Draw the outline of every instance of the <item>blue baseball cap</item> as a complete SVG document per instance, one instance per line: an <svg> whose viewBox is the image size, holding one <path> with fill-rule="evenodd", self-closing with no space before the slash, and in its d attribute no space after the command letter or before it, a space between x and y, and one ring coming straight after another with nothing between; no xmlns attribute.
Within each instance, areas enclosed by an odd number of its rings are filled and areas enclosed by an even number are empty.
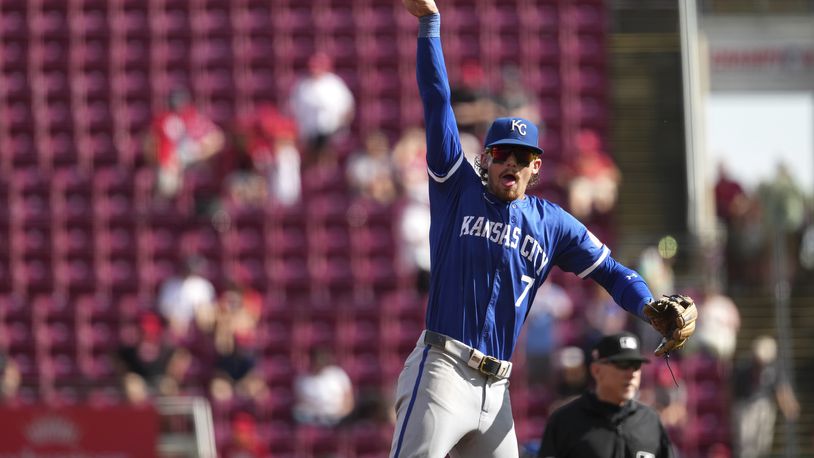
<svg viewBox="0 0 814 458"><path fill-rule="evenodd" d="M535 150L538 154L542 154L543 150L539 147L538 130L537 126L532 122L526 119L517 117L504 117L495 119L487 133L485 141L485 147L489 148L495 145L500 145L504 144L521 146Z"/></svg>

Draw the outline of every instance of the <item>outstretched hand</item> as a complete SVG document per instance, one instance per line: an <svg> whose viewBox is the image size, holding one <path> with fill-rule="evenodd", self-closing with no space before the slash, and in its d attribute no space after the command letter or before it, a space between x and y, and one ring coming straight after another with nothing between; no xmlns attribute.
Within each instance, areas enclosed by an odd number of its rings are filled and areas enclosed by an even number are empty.
<svg viewBox="0 0 814 458"><path fill-rule="evenodd" d="M432 14L438 13L438 8L434 0L403 0L403 4L410 13L418 18Z"/></svg>

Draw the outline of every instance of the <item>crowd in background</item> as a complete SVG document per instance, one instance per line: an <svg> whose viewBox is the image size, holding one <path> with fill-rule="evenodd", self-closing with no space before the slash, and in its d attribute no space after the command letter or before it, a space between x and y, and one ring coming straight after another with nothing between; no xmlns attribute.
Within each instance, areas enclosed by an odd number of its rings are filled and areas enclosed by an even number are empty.
<svg viewBox="0 0 814 458"><path fill-rule="evenodd" d="M353 196L384 206L399 205L400 258L415 274L417 292L426 295L429 267L429 211L423 129L407 125L402 132L371 131L349 141L355 113L354 96L331 68L331 60L326 54L315 54L309 63L309 72L293 87L288 106L261 105L229 126L218 126L197 109L190 93L181 87L169 95L166 112L157 113L145 140L145 153L156 172L154 203L206 216L217 226L224 204L257 209L268 205L295 206L301 203L304 184L327 175L342 175ZM726 292L765 281L775 228L788 253L790 275L814 268L814 235L809 200L781 166L774 179L749 193L721 168L714 190L718 215L726 233L726 279L719 285L698 285L692 294L699 305L699 328L689 347L681 351L670 368L663 359L648 366L640 398L658 410L667 429L682 435L688 426L691 396L722 403L712 414L733 422L733 435L716 443L708 456L762 456L770 446L777 411L793 420L800 412L791 385L777 365L777 343L769 336L758 337L747 360L734 359L740 320L738 306ZM273 403L259 365L258 325L263 311L263 297L243 278L231 278L221 291L206 277L205 260L191 255L180 263L175 276L163 280L154 307L140 312L139 319L121 331L121 345L112 351L121 377L121 390L129 403L143 403L158 395L200 394L209 398L215 412L230 412L232 447L261 457L265 447L250 407ZM655 348L657 339L648 326L634 322L600 287L588 288L569 276L554 274L538 293L530 314L521 357L527 386L544 394L549 412L590 387L585 354L601 336L628 330L638 333L646 348ZM613 213L621 175L599 133L588 129L576 133L574 150L551 162L543 155L544 187L555 201L589 224ZM392 421L388 399L360 395L328 348L319 347L309 355L308 370L290 377L295 398L291 415L297 423L333 428L361 419ZM498 115L521 115L544 125L533 97L520 85L517 69L504 68L502 88L495 92L483 84L483 69L469 61L462 70L461 86L452 91L466 155L471 163L480 151L484 126ZM671 261L654 246L641 252L636 266L657 295L675 290ZM738 380L729 394L688 392L681 368L713 367L719 383ZM184 181L199 168L217 175L222 185L217 194L184 199ZM21 378L12 359L1 359L0 393L4 403L13 403ZM599 225L596 230L612 239L612 229ZM214 366L200 367L202 353Z"/></svg>

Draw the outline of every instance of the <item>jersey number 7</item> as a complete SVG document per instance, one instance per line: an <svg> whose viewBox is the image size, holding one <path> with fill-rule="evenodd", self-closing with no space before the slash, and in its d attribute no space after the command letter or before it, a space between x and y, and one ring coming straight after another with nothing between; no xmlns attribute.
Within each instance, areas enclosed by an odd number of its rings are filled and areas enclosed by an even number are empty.
<svg viewBox="0 0 814 458"><path fill-rule="evenodd" d="M516 309L520 307L528 293L531 287L534 283L534 278L526 275L521 275L521 281L526 284L526 285L522 293L516 301L515 305Z"/></svg>

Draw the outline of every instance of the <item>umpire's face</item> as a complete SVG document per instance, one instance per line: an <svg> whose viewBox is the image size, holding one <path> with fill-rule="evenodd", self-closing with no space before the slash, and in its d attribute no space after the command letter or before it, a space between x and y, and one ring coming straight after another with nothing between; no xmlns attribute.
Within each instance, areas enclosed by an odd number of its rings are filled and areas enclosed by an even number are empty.
<svg viewBox="0 0 814 458"><path fill-rule="evenodd" d="M532 177L540 172L542 161L538 154L531 154L521 149L505 151L505 146L500 154L487 150L481 158L481 164L486 166L488 175L487 186L490 192L502 200L506 202L524 198L528 184Z"/></svg>
<svg viewBox="0 0 814 458"><path fill-rule="evenodd" d="M616 361L612 362L600 360L591 363L591 373L596 382L596 392L599 399L605 402L617 405L621 405L630 400L635 396L639 388L641 380L641 361Z"/></svg>

